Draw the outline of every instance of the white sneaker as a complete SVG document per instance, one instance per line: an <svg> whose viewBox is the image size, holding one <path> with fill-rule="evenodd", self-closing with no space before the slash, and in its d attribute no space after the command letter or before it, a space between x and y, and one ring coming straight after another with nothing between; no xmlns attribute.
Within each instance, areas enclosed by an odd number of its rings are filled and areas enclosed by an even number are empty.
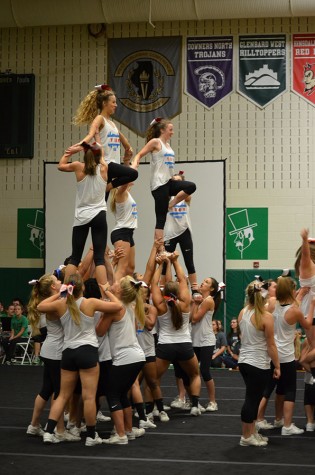
<svg viewBox="0 0 315 475"><path fill-rule="evenodd" d="M306 432L313 432L315 429L315 422L313 423L307 423L306 426Z"/></svg>
<svg viewBox="0 0 315 475"><path fill-rule="evenodd" d="M80 428L76 427L76 423L72 422L68 422L66 426L66 429L70 431L74 428L78 429L81 434L81 432L85 432L87 431L86 426L87 425L82 422Z"/></svg>
<svg viewBox="0 0 315 475"><path fill-rule="evenodd" d="M139 437L144 436L145 432L145 430L144 428L140 428L132 427L132 429L130 432L126 432L126 433L128 440L134 440Z"/></svg>
<svg viewBox="0 0 315 475"><path fill-rule="evenodd" d="M64 421L67 422L69 421L69 412L64 412Z"/></svg>
<svg viewBox="0 0 315 475"><path fill-rule="evenodd" d="M80 437L81 432L80 428L79 428L75 426L74 426L70 428L68 432L72 435L76 437Z"/></svg>
<svg viewBox="0 0 315 475"><path fill-rule="evenodd" d="M41 426L42 425L36 426L32 426L34 425L30 424L27 429L26 433L29 435L40 436L42 437L44 435L44 431Z"/></svg>
<svg viewBox="0 0 315 475"><path fill-rule="evenodd" d="M81 439L80 435L76 435L68 431L64 431L63 433L59 433L55 431L55 437L61 441L73 442L76 441L81 441Z"/></svg>
<svg viewBox="0 0 315 475"><path fill-rule="evenodd" d="M159 417L159 412L155 404L153 411L153 416L155 417ZM163 412L169 411L171 408L170 406L163 404Z"/></svg>
<svg viewBox="0 0 315 475"><path fill-rule="evenodd" d="M103 443L111 445L124 445L128 444L128 439L127 435L121 436L121 438L118 434L114 434L116 435L112 435L109 439L103 439Z"/></svg>
<svg viewBox="0 0 315 475"><path fill-rule="evenodd" d="M242 436L239 443L242 446L266 446L267 444L267 442L260 440L257 438L252 434L250 437L246 438L245 438Z"/></svg>
<svg viewBox="0 0 315 475"><path fill-rule="evenodd" d="M50 444L60 443L60 440L54 435L56 434L50 434L52 433L45 432L43 436L43 442L46 443L52 443Z"/></svg>
<svg viewBox="0 0 315 475"><path fill-rule="evenodd" d="M181 399L178 395L170 404L171 408L176 408L183 409L185 405L185 399Z"/></svg>
<svg viewBox="0 0 315 475"><path fill-rule="evenodd" d="M158 414L158 416L161 422L167 422L169 421L169 417L166 413L165 411L160 411Z"/></svg>
<svg viewBox="0 0 315 475"><path fill-rule="evenodd" d="M152 423L154 423L154 417L153 412L147 414L147 419Z"/></svg>
<svg viewBox="0 0 315 475"><path fill-rule="evenodd" d="M269 438L267 437L262 435L256 430L257 431L253 434L254 436L257 440L261 440L267 442L268 444Z"/></svg>
<svg viewBox="0 0 315 475"><path fill-rule="evenodd" d="M103 443L103 439L99 437L98 433L96 431L95 436L95 438L87 437L85 442L85 446L92 446L99 445Z"/></svg>
<svg viewBox="0 0 315 475"><path fill-rule="evenodd" d="M107 416L106 416L99 410L97 414L97 421L100 422L107 422L111 421L111 417Z"/></svg>
<svg viewBox="0 0 315 475"><path fill-rule="evenodd" d="M148 417L146 420L140 420L139 423L140 428L147 429L152 428L156 428L157 426L152 422L151 421Z"/></svg>
<svg viewBox="0 0 315 475"><path fill-rule="evenodd" d="M205 410L208 412L211 412L218 411L218 404L215 402L210 401Z"/></svg>
<svg viewBox="0 0 315 475"><path fill-rule="evenodd" d="M265 418L264 420L256 421L255 425L257 429L269 430L274 428L275 426L267 421Z"/></svg>
<svg viewBox="0 0 315 475"><path fill-rule="evenodd" d="M298 435L304 433L304 430L299 428L293 423L290 423L292 424L288 427L283 426L281 430L281 435L286 436L294 435Z"/></svg>
<svg viewBox="0 0 315 475"><path fill-rule="evenodd" d="M201 413L205 413L206 412L206 408L204 407L199 403L198 404L198 409L199 409Z"/></svg>
<svg viewBox="0 0 315 475"><path fill-rule="evenodd" d="M191 408L190 415L194 416L198 416L201 415L201 412L199 408L195 406Z"/></svg>
<svg viewBox="0 0 315 475"><path fill-rule="evenodd" d="M274 422L274 428L279 428L283 427L284 423L284 419L283 418L279 420L275 419Z"/></svg>

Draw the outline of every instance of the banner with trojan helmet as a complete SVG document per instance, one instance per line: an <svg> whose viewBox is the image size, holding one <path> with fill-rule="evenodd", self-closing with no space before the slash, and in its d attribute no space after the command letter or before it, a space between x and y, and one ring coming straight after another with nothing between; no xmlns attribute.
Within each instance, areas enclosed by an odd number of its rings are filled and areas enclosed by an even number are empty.
<svg viewBox="0 0 315 475"><path fill-rule="evenodd" d="M312 105L315 106L315 33L311 34L294 34L292 37L292 88L293 92L300 96Z"/></svg>
<svg viewBox="0 0 315 475"><path fill-rule="evenodd" d="M233 92L233 36L226 37L188 37L186 45L186 86L185 93L200 102L208 109L209 109Z"/></svg>
<svg viewBox="0 0 315 475"><path fill-rule="evenodd" d="M108 39L108 83L116 93L118 106L114 118L131 129L138 134L144 137L150 122L157 117L171 118L181 113L181 37L154 37L152 38L134 38Z"/></svg>
<svg viewBox="0 0 315 475"><path fill-rule="evenodd" d="M259 107L264 108L275 100L287 90L287 86L286 59L287 55L286 50L286 37L283 33L282 35L253 35L239 36L238 84L238 92Z"/></svg>

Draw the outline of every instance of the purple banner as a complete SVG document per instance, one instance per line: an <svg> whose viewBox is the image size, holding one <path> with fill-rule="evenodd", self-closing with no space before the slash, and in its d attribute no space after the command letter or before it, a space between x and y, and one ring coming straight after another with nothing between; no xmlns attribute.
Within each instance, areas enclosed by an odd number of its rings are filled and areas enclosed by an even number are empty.
<svg viewBox="0 0 315 475"><path fill-rule="evenodd" d="M233 91L233 36L221 37L188 37L186 45L186 94L190 95L209 109L218 103Z"/></svg>

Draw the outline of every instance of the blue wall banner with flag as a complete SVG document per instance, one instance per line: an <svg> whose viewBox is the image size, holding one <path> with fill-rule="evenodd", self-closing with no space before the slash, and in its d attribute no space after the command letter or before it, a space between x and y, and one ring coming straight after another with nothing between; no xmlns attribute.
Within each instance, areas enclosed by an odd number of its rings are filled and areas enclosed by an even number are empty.
<svg viewBox="0 0 315 475"><path fill-rule="evenodd" d="M186 88L185 93L200 102L208 109L209 109L218 103L233 91L233 36L222 37L188 37L186 45Z"/></svg>
<svg viewBox="0 0 315 475"><path fill-rule="evenodd" d="M287 90L287 74L286 70L287 66L286 37L283 33L282 35L253 35L239 36L238 86L238 92L259 107L263 108L270 104Z"/></svg>
<svg viewBox="0 0 315 475"><path fill-rule="evenodd" d="M171 118L181 113L181 37L152 37L148 38L134 38L108 39L108 83L116 93L118 106L115 114L114 119L125 125L138 134L144 137L150 123L155 117Z"/></svg>

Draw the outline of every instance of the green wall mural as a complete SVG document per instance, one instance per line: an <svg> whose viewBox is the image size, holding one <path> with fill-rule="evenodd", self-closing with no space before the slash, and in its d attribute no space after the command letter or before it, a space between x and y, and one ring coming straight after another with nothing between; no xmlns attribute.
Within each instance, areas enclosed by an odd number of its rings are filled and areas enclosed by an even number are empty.
<svg viewBox="0 0 315 475"><path fill-rule="evenodd" d="M232 260L268 259L268 208L227 208L226 215L226 258Z"/></svg>

